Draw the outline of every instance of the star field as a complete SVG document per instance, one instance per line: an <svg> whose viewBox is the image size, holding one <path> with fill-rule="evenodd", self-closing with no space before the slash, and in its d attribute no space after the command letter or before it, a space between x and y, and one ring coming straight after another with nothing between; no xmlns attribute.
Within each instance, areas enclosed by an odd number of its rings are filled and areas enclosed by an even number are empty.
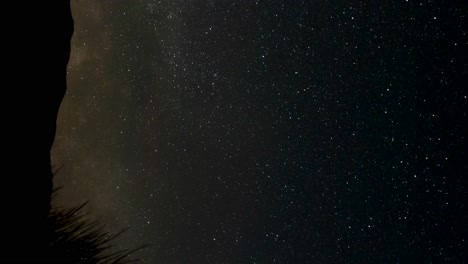
<svg viewBox="0 0 468 264"><path fill-rule="evenodd" d="M466 256L465 189L463 178L467 173L466 153L467 75L466 52L467 48L466 11L459 1L403 1L374 3L338 1L164 1L82 1L72 3L75 25L68 75L68 91L61 107L53 156L54 165L63 166L54 183L63 186L57 204L72 205L89 200L89 211L114 232L130 227L117 241L122 248L151 245L134 255L149 263L461 263Z"/></svg>

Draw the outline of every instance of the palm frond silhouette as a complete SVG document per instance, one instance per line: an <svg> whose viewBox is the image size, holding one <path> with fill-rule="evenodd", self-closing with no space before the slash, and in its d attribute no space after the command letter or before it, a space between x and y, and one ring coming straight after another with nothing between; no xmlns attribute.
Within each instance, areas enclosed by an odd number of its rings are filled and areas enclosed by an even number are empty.
<svg viewBox="0 0 468 264"><path fill-rule="evenodd" d="M99 264L120 264L140 261L138 259L134 259L129 255L147 246L138 247L134 249L114 251L112 243L114 239L126 231L126 229L115 234L111 234L105 230L105 226L97 221L91 219L90 214L83 211L87 203L70 208L56 207L52 207L49 213L47 222L48 244L47 249L44 255L44 260L49 262L62 263ZM56 194L57 190L53 192Z"/></svg>

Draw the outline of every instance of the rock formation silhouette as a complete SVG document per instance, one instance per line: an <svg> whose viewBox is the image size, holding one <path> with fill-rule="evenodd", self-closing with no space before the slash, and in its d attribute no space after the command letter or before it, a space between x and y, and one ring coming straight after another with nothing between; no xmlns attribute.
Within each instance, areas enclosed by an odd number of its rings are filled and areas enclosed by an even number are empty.
<svg viewBox="0 0 468 264"><path fill-rule="evenodd" d="M67 87L66 83L67 65L70 55L70 43L73 32L73 19L70 7L70 0L57 0L53 1L6 1L3 5L2 27L3 57L2 77L3 87L3 107L2 130L3 139L1 161L1 231L0 262L25 262L96 263L117 263L126 257L122 254L108 258L97 255L104 249L103 245L110 236L94 223L89 221L81 222L81 214L79 208L63 209L51 209L51 198L53 187L50 151L55 137L57 115ZM89 247L83 251L76 248Z"/></svg>
<svg viewBox="0 0 468 264"><path fill-rule="evenodd" d="M5 46L3 79L4 89L4 117L2 125L4 145L2 159L2 231L3 259L28 259L37 257L47 244L44 240L52 190L52 175L50 152L55 135L57 113L66 89L66 69L70 54L70 43L73 32L73 20L70 8L70 0L55 1L10 1L4 5L4 13L10 13L9 19L14 18L14 21L4 21L5 30L2 35Z"/></svg>

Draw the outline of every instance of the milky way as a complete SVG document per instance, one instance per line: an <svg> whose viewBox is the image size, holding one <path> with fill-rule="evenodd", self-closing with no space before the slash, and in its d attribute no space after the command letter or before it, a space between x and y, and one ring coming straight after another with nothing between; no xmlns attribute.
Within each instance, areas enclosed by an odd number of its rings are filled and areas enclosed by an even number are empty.
<svg viewBox="0 0 468 264"><path fill-rule="evenodd" d="M466 10L454 2L451 6L421 1L400 1L396 3L348 3L344 1L141 1L81 0L72 4L75 23L72 52L68 70L68 92L61 107L53 156L55 167L63 166L54 182L63 187L56 204L75 205L89 200L88 210L113 232L130 227L118 241L120 248L133 248L145 244L152 245L135 255L148 263L384 263L463 260L466 231L463 227L464 190L461 176L467 174L465 136L467 100L466 88Z"/></svg>

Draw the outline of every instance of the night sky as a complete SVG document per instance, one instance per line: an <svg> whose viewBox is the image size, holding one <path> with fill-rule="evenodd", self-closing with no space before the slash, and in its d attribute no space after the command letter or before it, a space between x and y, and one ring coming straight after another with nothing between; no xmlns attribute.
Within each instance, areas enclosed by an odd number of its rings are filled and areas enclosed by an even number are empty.
<svg viewBox="0 0 468 264"><path fill-rule="evenodd" d="M467 236L466 179L468 172L466 132L468 101L467 10L462 1L369 1L163 0L159 1L82 0L72 3L75 26L68 72L68 91L60 109L57 135L52 155L55 167L64 166L55 177L55 186L64 186L54 203L70 206L89 201L88 211L113 232L130 227L117 241L119 248L132 248L147 244L152 245L134 255L149 263L428 263L464 263Z"/></svg>

